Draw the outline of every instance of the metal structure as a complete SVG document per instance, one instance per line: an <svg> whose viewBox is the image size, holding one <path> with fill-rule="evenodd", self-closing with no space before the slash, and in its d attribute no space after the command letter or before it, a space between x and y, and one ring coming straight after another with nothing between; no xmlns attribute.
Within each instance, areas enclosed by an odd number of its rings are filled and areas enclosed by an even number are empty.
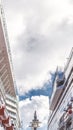
<svg viewBox="0 0 73 130"><path fill-rule="evenodd" d="M33 118L32 122L30 122L31 124L32 125L28 126L32 128L32 130L37 130L37 128L41 126L38 125L41 123L37 118L37 115L35 110L34 115L34 120Z"/></svg>

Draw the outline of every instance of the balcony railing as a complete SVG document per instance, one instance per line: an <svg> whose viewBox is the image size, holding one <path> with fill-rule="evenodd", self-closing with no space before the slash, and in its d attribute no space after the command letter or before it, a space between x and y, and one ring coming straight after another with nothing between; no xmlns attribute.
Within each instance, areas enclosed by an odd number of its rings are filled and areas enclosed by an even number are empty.
<svg viewBox="0 0 73 130"><path fill-rule="evenodd" d="M6 98L11 100L12 101L16 103L17 102L16 98L13 97L8 94L6 94Z"/></svg>

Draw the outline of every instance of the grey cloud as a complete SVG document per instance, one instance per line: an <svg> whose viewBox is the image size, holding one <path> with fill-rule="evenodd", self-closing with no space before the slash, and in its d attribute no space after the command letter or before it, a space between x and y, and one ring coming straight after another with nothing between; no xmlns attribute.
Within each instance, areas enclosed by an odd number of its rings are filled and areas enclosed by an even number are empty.
<svg viewBox="0 0 73 130"><path fill-rule="evenodd" d="M47 1L43 0L34 0L21 0L21 2L18 0L18 2L12 1L10 2L14 2L12 4L7 0L9 9L11 8L11 14L13 13L12 18L16 18L13 16L21 15L23 18L23 31L19 33L21 34L19 35L17 35L17 39L18 40L14 39L16 43L13 47L13 43L11 46L13 54L13 60L16 77L18 84L18 86L23 86L22 87L23 92L25 92L25 86L27 86L27 90L29 90L34 87L35 88L46 80L47 80L48 74L47 76L48 71L52 70L53 68L54 70L57 65L63 64L64 61L66 57L69 53L71 49L73 42L73 19L72 10L70 10L68 14L67 9L65 8L69 6L69 9L70 9L70 5L68 5L68 3L69 1L64 0L60 2L61 1L57 0L54 3L54 0L49 0L51 1L45 0ZM15 20L16 25L17 27L16 19ZM19 30L19 26L18 24L18 28ZM57 5L58 2L58 7ZM25 26L25 30L24 28Z"/></svg>
<svg viewBox="0 0 73 130"><path fill-rule="evenodd" d="M31 82L33 81L31 80L37 81L38 84L38 76L40 79L40 75L43 75L44 70L45 71L47 76L47 72L52 69L53 66L56 65L55 67L60 63L58 63L61 59L62 62L65 62L62 60L66 60L63 58L68 58L64 56L68 56L69 53L73 44L73 35L72 37L73 31L73 23L69 23L70 19L69 19L62 21L63 22L55 27L55 30L52 31L49 36L47 35L47 38L44 34L44 36L38 35L30 35L32 34L32 30L31 29L31 33L26 33L27 35L27 40L25 37L24 32L20 37L19 35L18 44L18 48L16 45L17 51L17 56L20 55L22 56L15 60L16 69L17 79L25 81L24 82L23 88L24 87L23 91L25 91L25 85L26 79L28 83L29 81L29 77L31 77L30 87L29 88L30 90L33 85ZM17 63L16 62L20 62L17 66ZM36 87L36 82L34 87ZM41 78L40 81L41 83ZM56 63L54 63L55 61ZM48 31L47 33L48 34Z"/></svg>

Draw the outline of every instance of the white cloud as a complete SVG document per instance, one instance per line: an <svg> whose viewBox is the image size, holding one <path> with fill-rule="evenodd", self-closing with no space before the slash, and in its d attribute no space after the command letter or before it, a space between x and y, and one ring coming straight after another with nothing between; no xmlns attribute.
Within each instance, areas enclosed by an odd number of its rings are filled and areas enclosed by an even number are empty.
<svg viewBox="0 0 73 130"><path fill-rule="evenodd" d="M9 34L11 47L13 59L15 73L18 87L22 94L26 92L33 88L40 87L41 87L44 82L48 79L48 71L53 70L55 69L57 65L60 65L64 66L64 62L65 60L68 56L70 51L73 44L73 4L71 4L71 1L67 0L40 0L22 0L18 0L18 2L8 0L4 1L5 10L7 11L6 15L7 19Z"/></svg>
<svg viewBox="0 0 73 130"><path fill-rule="evenodd" d="M23 122L23 126L25 130L30 124L30 123L34 117L32 116L34 116L34 112L36 109L37 113L37 116L40 122L41 120L42 123L40 125L42 128L47 126L47 122L49 114L49 101L48 97L42 96L35 96L30 99L32 100L27 99L23 101L22 100L19 104L20 108L21 119Z"/></svg>

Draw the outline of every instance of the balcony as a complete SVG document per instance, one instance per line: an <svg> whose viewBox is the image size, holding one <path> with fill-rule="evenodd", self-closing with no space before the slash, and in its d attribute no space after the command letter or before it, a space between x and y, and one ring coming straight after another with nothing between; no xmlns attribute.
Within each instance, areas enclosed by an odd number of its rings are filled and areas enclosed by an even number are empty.
<svg viewBox="0 0 73 130"><path fill-rule="evenodd" d="M11 118L16 120L17 117L16 114L10 113L9 114Z"/></svg>
<svg viewBox="0 0 73 130"><path fill-rule="evenodd" d="M13 97L8 94L6 94L6 99L9 99L15 103L17 103L17 102L16 98Z"/></svg>
<svg viewBox="0 0 73 130"><path fill-rule="evenodd" d="M7 106L11 106L15 108L17 108L17 104L7 100L6 101Z"/></svg>
<svg viewBox="0 0 73 130"><path fill-rule="evenodd" d="M8 106L6 106L7 111L13 112L13 113L17 114L17 113L16 109L14 109Z"/></svg>

